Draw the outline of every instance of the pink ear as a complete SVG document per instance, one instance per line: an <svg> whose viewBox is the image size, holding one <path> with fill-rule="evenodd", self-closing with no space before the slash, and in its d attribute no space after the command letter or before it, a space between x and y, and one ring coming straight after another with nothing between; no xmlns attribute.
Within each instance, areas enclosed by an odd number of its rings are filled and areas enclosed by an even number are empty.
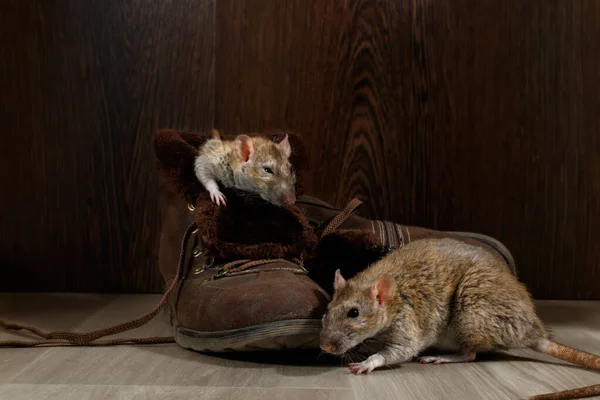
<svg viewBox="0 0 600 400"><path fill-rule="evenodd" d="M394 278L389 274L384 274L376 281L371 290L371 297L377 300L380 305L382 305L393 297L396 291L396 284Z"/></svg>
<svg viewBox="0 0 600 400"><path fill-rule="evenodd" d="M287 159L288 158L289 158L291 154L291 147L289 141L287 133L284 138L279 144L280 147Z"/></svg>
<svg viewBox="0 0 600 400"><path fill-rule="evenodd" d="M254 148L252 140L249 136L245 135L238 135L235 139L234 143L235 147L237 153L244 162L247 162L252 156L254 152Z"/></svg>
<svg viewBox="0 0 600 400"><path fill-rule="evenodd" d="M343 278L339 269L337 269L335 273L334 286L334 291L336 291L340 290L346 286L347 285L347 281Z"/></svg>

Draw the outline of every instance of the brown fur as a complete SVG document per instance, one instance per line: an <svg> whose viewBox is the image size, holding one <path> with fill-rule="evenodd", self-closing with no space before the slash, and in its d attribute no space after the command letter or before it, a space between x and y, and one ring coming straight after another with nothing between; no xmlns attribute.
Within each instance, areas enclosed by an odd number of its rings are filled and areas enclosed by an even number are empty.
<svg viewBox="0 0 600 400"><path fill-rule="evenodd" d="M548 340L548 334L536 312L530 294L508 269L500 267L498 258L480 248L451 239L425 239L410 243L395 251L347 281L338 273L334 282L335 292L323 321L321 340L322 349L331 353L342 354L372 338L382 344L382 349L360 364L351 364L351 369L357 373L368 372L383 365L407 362L429 347L449 344L459 352L455 356L422 357L421 362L471 362L477 353L500 349L529 347L584 366L598 367L600 360L597 356L566 348ZM359 316L349 317L353 311Z"/></svg>

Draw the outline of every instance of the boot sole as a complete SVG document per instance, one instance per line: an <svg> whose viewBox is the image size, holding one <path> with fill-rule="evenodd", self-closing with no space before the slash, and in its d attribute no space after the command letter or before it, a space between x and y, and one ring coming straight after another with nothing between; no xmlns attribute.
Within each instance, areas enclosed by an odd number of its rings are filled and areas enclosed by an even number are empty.
<svg viewBox="0 0 600 400"><path fill-rule="evenodd" d="M446 232L448 233L477 240L491 247L503 256L514 275L518 277L516 265L513 257L511 253L505 245L501 242L489 236L481 234L469 232Z"/></svg>
<svg viewBox="0 0 600 400"><path fill-rule="evenodd" d="M312 348L319 348L319 336L321 328L321 321L313 319L299 319L271 322L237 329L209 332L202 332L189 329L180 325L174 316L170 304L164 308L167 314L168 322L173 326L175 342L186 349L202 352L224 352L259 351Z"/></svg>

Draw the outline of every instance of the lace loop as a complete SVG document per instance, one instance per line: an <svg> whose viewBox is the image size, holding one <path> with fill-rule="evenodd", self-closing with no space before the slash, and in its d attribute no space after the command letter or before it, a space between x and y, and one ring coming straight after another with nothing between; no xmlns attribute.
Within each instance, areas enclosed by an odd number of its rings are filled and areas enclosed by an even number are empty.
<svg viewBox="0 0 600 400"><path fill-rule="evenodd" d="M187 229L182 240L177 270L175 276L159 302L154 309L138 318L105 328L89 332L71 332L67 331L47 332L25 325L0 321L0 327L7 330L18 331L23 330L42 338L37 340L10 340L0 341L0 347L32 347L46 345L100 346L123 344L145 344L174 343L174 337L125 338L98 341L98 339L134 329L143 326L155 317L167 302L168 298L181 285L187 246L190 238L194 232L196 226L193 222Z"/></svg>
<svg viewBox="0 0 600 400"><path fill-rule="evenodd" d="M353 198L340 213L335 216L328 224L323 231L321 237L322 238L327 235L338 229L356 210L361 204L362 206L362 201L357 198Z"/></svg>

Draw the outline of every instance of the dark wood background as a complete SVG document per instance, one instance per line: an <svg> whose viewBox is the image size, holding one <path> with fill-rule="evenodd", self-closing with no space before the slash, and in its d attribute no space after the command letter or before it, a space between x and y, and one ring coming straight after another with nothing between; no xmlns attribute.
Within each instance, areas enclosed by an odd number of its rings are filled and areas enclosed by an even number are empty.
<svg viewBox="0 0 600 400"><path fill-rule="evenodd" d="M150 136L160 126L202 131L213 126L229 133L288 127L306 135L313 172L308 181L308 192L341 206L356 195L366 201L363 215L441 229L477 231L500 238L514 253L521 276L538 298L600 299L600 116L600 1L436 1L198 0L134 3L111 0L9 1L0 4L0 116L7 129L2 138L0 165L2 176L0 263L3 269L0 290L157 291L161 287L156 262L159 229L158 204L159 183L154 168Z"/></svg>

